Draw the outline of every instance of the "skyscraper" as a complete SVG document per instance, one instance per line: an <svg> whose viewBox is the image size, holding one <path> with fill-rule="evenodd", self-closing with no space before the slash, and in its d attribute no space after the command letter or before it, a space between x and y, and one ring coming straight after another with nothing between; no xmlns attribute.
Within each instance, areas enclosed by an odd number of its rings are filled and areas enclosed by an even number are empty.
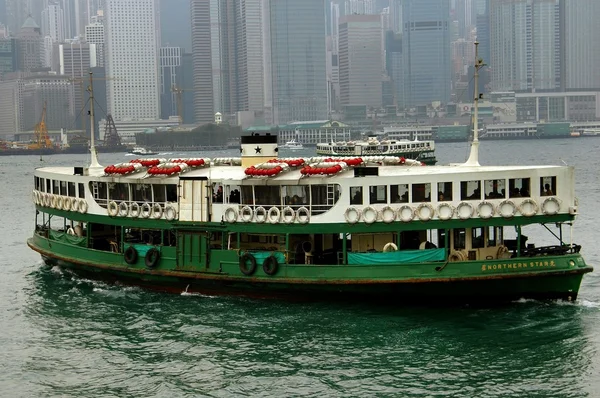
<svg viewBox="0 0 600 398"><path fill-rule="evenodd" d="M22 71L30 71L38 69L42 66L42 53L43 43L40 28L32 17L28 17L23 24L17 36L18 42L18 54L19 60L18 65L18 69Z"/></svg>
<svg viewBox="0 0 600 398"><path fill-rule="evenodd" d="M450 40L450 0L404 0L402 12L403 20L402 43L402 50L404 66L404 77L405 103L410 106L423 105L429 104L433 101L449 102L451 89Z"/></svg>
<svg viewBox="0 0 600 398"><path fill-rule="evenodd" d="M158 13L156 0L106 0L105 21L105 61L107 77L113 80L107 80L107 93L108 111L116 121L124 120L159 119L160 115L160 99L158 53Z"/></svg>
<svg viewBox="0 0 600 398"><path fill-rule="evenodd" d="M104 54L104 45L105 39L104 30L105 32L104 26L102 22L96 21L98 22L93 22L85 27L85 40L89 43L96 45L96 63L98 67L105 67Z"/></svg>
<svg viewBox="0 0 600 398"><path fill-rule="evenodd" d="M160 76L161 82L160 86L161 94L161 119L167 119L171 116L177 116L179 112L177 100L177 92L173 89L184 89L181 85L182 47L160 47Z"/></svg>
<svg viewBox="0 0 600 398"><path fill-rule="evenodd" d="M42 12L42 27L41 31L44 38L44 52L45 66L48 67L52 64L54 44L65 40L64 17L64 13L57 1L51 1Z"/></svg>
<svg viewBox="0 0 600 398"><path fill-rule="evenodd" d="M211 0L190 0L190 7L191 21L193 65L194 73L194 96L195 118L197 123L208 123L214 120L215 108L213 98L214 94L213 87L212 59L211 24Z"/></svg>
<svg viewBox="0 0 600 398"><path fill-rule="evenodd" d="M285 123L291 121L326 119L327 114L326 54L325 45L325 16L323 0L279 0L270 2L270 53L272 72L272 96L274 123Z"/></svg>

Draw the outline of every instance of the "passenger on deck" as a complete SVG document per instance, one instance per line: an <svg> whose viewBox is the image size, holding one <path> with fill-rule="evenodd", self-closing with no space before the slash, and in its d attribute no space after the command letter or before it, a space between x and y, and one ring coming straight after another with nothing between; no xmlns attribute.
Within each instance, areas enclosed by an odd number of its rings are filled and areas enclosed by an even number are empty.
<svg viewBox="0 0 600 398"><path fill-rule="evenodd" d="M473 193L468 199L477 199L475 200L481 199L481 192L479 188L476 188Z"/></svg>
<svg viewBox="0 0 600 398"><path fill-rule="evenodd" d="M510 197L521 197L521 192L520 194L519 188L513 188L513 189L510 193Z"/></svg>
<svg viewBox="0 0 600 398"><path fill-rule="evenodd" d="M550 185L546 183L544 186L544 190L542 194L542 196L553 196L554 194L551 188L550 189Z"/></svg>
<svg viewBox="0 0 600 398"><path fill-rule="evenodd" d="M499 198L503 198L503 196L502 194L498 192L498 185L496 181L493 182L492 190L487 196L487 198L492 199Z"/></svg>
<svg viewBox="0 0 600 398"><path fill-rule="evenodd" d="M223 201L223 190L222 186L219 186L216 193L213 196L213 201L216 203L222 203Z"/></svg>
<svg viewBox="0 0 600 398"><path fill-rule="evenodd" d="M444 195L444 193L440 191L439 193L438 191L438 201L441 202L445 200Z"/></svg>

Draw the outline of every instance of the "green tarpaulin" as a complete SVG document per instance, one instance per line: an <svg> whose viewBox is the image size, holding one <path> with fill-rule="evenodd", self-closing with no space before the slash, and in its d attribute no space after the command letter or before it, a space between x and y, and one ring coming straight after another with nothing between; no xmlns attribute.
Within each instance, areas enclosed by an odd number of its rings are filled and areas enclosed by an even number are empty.
<svg viewBox="0 0 600 398"><path fill-rule="evenodd" d="M280 264L284 264L285 262L285 257L283 253L274 251L275 252L265 251L259 251L257 252L248 252L251 254L255 257L257 264L262 265L265 259L270 256L272 255L276 257L278 263Z"/></svg>
<svg viewBox="0 0 600 398"><path fill-rule="evenodd" d="M348 253L348 264L353 265L380 264L394 264L415 263L437 261L445 261L445 249L428 249L426 250L405 250L390 252L357 253L351 252Z"/></svg>
<svg viewBox="0 0 600 398"><path fill-rule="evenodd" d="M49 235L50 239L64 243L83 247L87 247L86 241L86 237L81 237L74 235L68 234L64 232L55 231L53 230L49 230Z"/></svg>

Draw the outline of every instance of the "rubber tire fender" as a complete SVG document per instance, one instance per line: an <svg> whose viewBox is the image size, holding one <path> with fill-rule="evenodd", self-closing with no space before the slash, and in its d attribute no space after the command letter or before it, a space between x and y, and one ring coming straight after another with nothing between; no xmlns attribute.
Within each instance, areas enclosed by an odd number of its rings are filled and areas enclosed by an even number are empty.
<svg viewBox="0 0 600 398"><path fill-rule="evenodd" d="M276 274L279 266L277 258L273 255L271 255L264 259L262 266L264 273L270 276L272 276Z"/></svg>
<svg viewBox="0 0 600 398"><path fill-rule="evenodd" d="M124 259L127 264L132 265L136 263L138 259L138 253L136 249L132 246L130 246L125 250L124 255Z"/></svg>
<svg viewBox="0 0 600 398"><path fill-rule="evenodd" d="M160 259L160 252L157 248L152 248L146 253L145 258L145 266L151 269L155 268L157 266Z"/></svg>
<svg viewBox="0 0 600 398"><path fill-rule="evenodd" d="M257 265L255 257L250 253L247 252L240 256L239 262L239 266L240 270L244 275L248 276L252 275L256 271ZM247 263L249 262L250 264Z"/></svg>

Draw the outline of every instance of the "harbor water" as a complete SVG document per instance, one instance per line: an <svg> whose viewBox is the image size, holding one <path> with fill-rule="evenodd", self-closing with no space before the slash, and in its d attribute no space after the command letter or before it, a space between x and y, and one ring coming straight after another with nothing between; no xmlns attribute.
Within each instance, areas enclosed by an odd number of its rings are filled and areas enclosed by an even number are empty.
<svg viewBox="0 0 600 398"><path fill-rule="evenodd" d="M598 203L600 196L600 138L482 142L480 153L481 164L568 164L576 167L576 189L581 211L574 225L574 242L580 244L586 261L597 268L595 272L585 275L577 302L521 300L501 306L437 306L428 307L359 303L283 301L231 297L159 293L131 287L79 278L68 272L43 265L39 255L28 248L25 242L34 229L34 207L31 201L34 167L86 165L86 155L27 156L0 157L0 327L0 397L483 397L600 397L600 257ZM468 155L467 143L437 144L436 155L441 164L464 161ZM125 154L100 154L100 163L107 165L133 159ZM315 148L281 154L285 156L311 156ZM199 156L191 153L159 154L159 158ZM221 153L202 153L206 156L225 156ZM230 150L228 156L238 156L237 150Z"/></svg>

